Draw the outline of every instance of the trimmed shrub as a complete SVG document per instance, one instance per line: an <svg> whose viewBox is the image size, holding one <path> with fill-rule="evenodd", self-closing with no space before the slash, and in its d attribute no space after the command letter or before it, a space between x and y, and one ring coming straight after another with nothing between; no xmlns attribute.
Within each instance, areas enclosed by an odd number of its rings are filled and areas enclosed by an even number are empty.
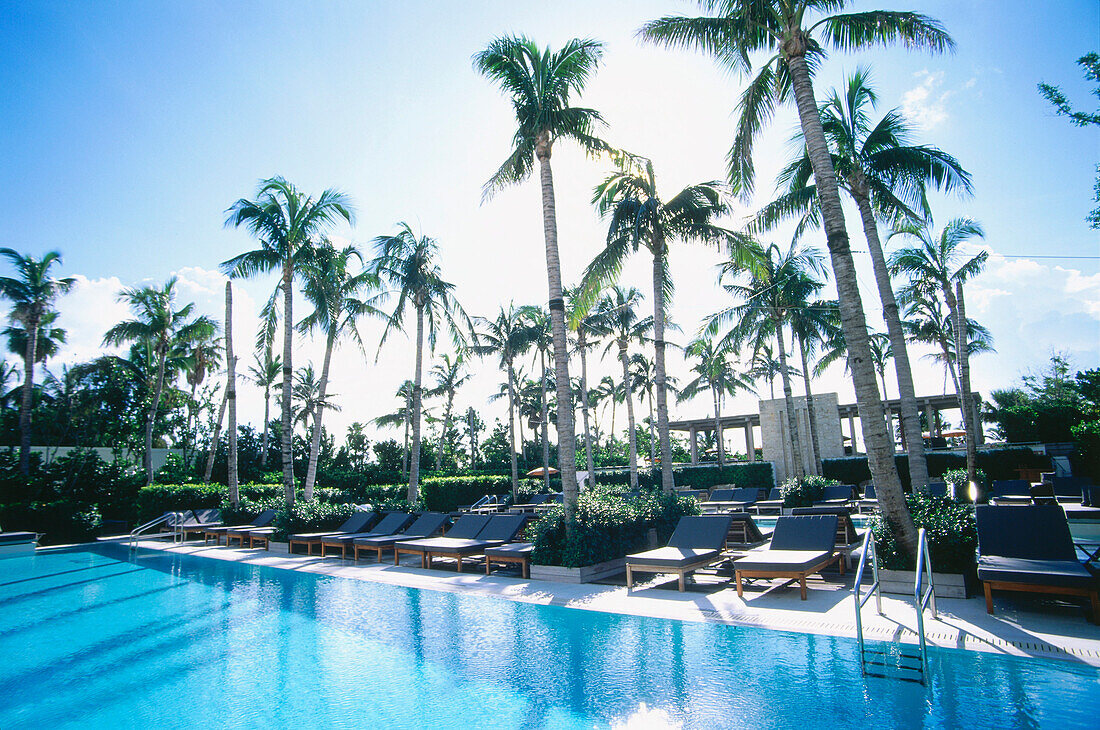
<svg viewBox="0 0 1100 730"><path fill-rule="evenodd" d="M723 467L709 466L691 466L677 467L673 469L674 480L677 488L684 489L710 489L717 485L732 485L749 488L770 489L775 486L774 472L770 462L744 462L727 465ZM599 485L629 485L629 469L621 469L612 471L599 471L596 476ZM659 488L661 484L660 470L652 469L639 469L639 487Z"/></svg>
<svg viewBox="0 0 1100 730"><path fill-rule="evenodd" d="M222 501L227 495L227 488L220 485L182 484L156 484L141 488L137 495L138 513L137 522L143 523L170 511L219 507Z"/></svg>
<svg viewBox="0 0 1100 730"><path fill-rule="evenodd" d="M357 511L355 505L348 503L340 504L328 503L316 499L297 501L288 511L285 507L281 509L274 522L276 540L285 540L287 535L297 533L319 532L336 529Z"/></svg>
<svg viewBox="0 0 1100 730"><path fill-rule="evenodd" d="M982 449L977 454L977 467L985 473L988 480L1017 479L1017 468L1037 468L1050 471L1051 466L1050 457L1035 453L1030 448ZM841 483L860 484L870 480L871 476L865 456L823 459L822 470L824 477L835 479ZM926 454L930 478L941 480L946 471L967 467L965 454L933 452ZM895 457L899 475L906 491L911 488L908 470L908 458L904 453Z"/></svg>
<svg viewBox="0 0 1100 730"><path fill-rule="evenodd" d="M944 497L916 494L908 494L905 499L916 528L925 528L934 572L973 574L976 570L977 534L973 506ZM879 515L870 519L870 526L875 535L878 553L882 566L888 569L913 571L915 567L914 559L903 550L897 540L892 524Z"/></svg>
<svg viewBox="0 0 1100 730"><path fill-rule="evenodd" d="M811 474L800 479L790 478L781 485L780 490L784 500L784 507L811 507L814 502L822 499L825 487L840 484L840 482Z"/></svg>
<svg viewBox="0 0 1100 730"><path fill-rule="evenodd" d="M660 543L666 542L679 518L684 515L699 514L698 502L691 498L651 491L634 496L623 496L612 488L598 487L583 492L578 499L576 513L567 534L564 507L554 505L535 525L532 561L537 564L571 567L580 567L623 557L646 547L649 529L656 529Z"/></svg>
<svg viewBox="0 0 1100 730"><path fill-rule="evenodd" d="M512 493L510 476L477 475L476 476L430 477L423 480L420 485L419 498L427 511L452 512L459 507L472 504L485 495L504 495ZM542 484L542 480L520 479L517 491L531 493L538 491Z"/></svg>
<svg viewBox="0 0 1100 730"><path fill-rule="evenodd" d="M949 494L953 494L956 500L962 502L971 502L969 494L968 471L964 468L946 470L941 476L941 480L947 484ZM979 488L979 501L984 496L988 496L990 481L983 470L978 469L976 474Z"/></svg>

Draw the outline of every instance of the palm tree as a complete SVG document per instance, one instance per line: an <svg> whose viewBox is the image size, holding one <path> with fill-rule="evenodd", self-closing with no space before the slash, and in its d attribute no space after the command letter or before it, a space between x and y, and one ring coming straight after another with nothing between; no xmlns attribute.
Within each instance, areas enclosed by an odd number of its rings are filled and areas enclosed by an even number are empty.
<svg viewBox="0 0 1100 730"><path fill-rule="evenodd" d="M725 68L750 73L753 56L761 52L772 53L742 95L736 136L728 158L730 180L738 194L751 195L754 179L753 142L778 105L794 99L812 166L838 294L842 323L852 356L853 379L859 411L869 417L861 420L870 466L882 510L898 529L900 541L909 554L916 556L917 533L907 509L895 465L891 437L886 433L883 406L877 392L867 341L867 328L835 174L813 89L812 73L825 56L826 46L848 51L897 42L907 47L940 51L953 50L954 42L937 21L919 13L881 10L827 15L845 7L846 0L699 0L700 7L711 15L696 18L666 17L647 23L638 33L647 40L672 48L696 48L714 56Z"/></svg>
<svg viewBox="0 0 1100 730"><path fill-rule="evenodd" d="M548 311L536 306L524 306L522 312L533 338L532 343L538 355L540 370L539 380L540 390L539 394L543 479L545 488L549 492L550 480L550 453L548 435L549 415L547 393L547 361L548 355L552 358L552 326Z"/></svg>
<svg viewBox="0 0 1100 730"><path fill-rule="evenodd" d="M754 266L748 273L747 283L738 283L736 279L745 272L741 261L732 260L723 264L718 281L728 293L744 302L722 310L708 317L705 332L711 336L717 335L723 326L729 326L722 343L737 348L746 341L756 341L766 337L775 337L780 366L787 422L792 450L792 462L795 478L803 475L801 439L794 407L784 336L784 330L790 322L793 311L805 302L808 275L822 271L821 257L817 252L792 245L785 254L774 243L760 253Z"/></svg>
<svg viewBox="0 0 1100 730"><path fill-rule="evenodd" d="M570 94L580 94L602 57L602 43L591 39L572 39L556 52L540 50L534 42L524 37L505 36L493 40L486 49L475 56L475 69L501 87L512 100L517 126L511 154L483 188L485 199L506 186L522 183L531 176L536 158L539 163L544 233L558 410L559 465L562 481L567 523L573 518L577 496L575 453L575 436L568 369L568 351L551 159L553 144L561 139L578 143L589 155L609 151L608 145L594 134L604 122L597 111L570 105Z"/></svg>
<svg viewBox="0 0 1100 730"><path fill-rule="evenodd" d="M802 277L802 286L803 302L791 310L791 326L793 338L797 342L807 406L808 424L816 474L822 474L821 452L815 404L811 387L811 372L808 359L823 344L829 341L832 333L840 331L839 310L836 301L808 300L811 295L818 293L825 284L807 275Z"/></svg>
<svg viewBox="0 0 1100 730"><path fill-rule="evenodd" d="M454 284L444 280L437 260L439 251L438 242L427 236L417 236L406 222L401 222L395 235L375 237L374 242L376 256L369 267L396 293L397 301L388 318L378 348L384 345L391 331L403 329L405 319L411 309L415 317L416 347L411 422L412 436L408 490L408 501L415 502L418 492L421 439L422 369L425 335L431 352L435 351L438 330L447 329L457 350L465 346L465 331L472 331L472 324L454 295Z"/></svg>
<svg viewBox="0 0 1100 730"><path fill-rule="evenodd" d="M24 348L22 353L24 368L24 377L21 393L20 416L20 472L24 475L30 474L31 414L35 365L39 360L38 347L43 345L39 331L55 300L72 289L76 281L73 277L55 278L50 273L51 268L62 263L60 252L52 251L37 259L30 255L23 255L10 248L0 248L0 254L10 262L15 270L15 277L0 277L0 295L10 300L13 305L10 318L24 330ZM45 344L43 353L50 347Z"/></svg>
<svg viewBox="0 0 1100 730"><path fill-rule="evenodd" d="M199 408L196 397L197 389L205 381L208 374L220 367L223 348L219 338L212 336L192 343L185 355L182 368L184 377L190 388L190 396L188 400L188 408L186 432L186 440L184 444L185 461L191 461L186 455L193 445L192 437L197 435L193 429L195 425L195 416Z"/></svg>
<svg viewBox="0 0 1100 730"><path fill-rule="evenodd" d="M458 352L453 359L449 354L442 355L442 362L433 366L431 373L437 386L427 393L431 397L442 396L446 397L442 430L436 455L435 466L437 473L441 468L445 446L449 448L450 453L454 451L454 445L449 437L454 399L458 389L464 385L472 376L467 370L467 364L463 352Z"/></svg>
<svg viewBox="0 0 1100 730"><path fill-rule="evenodd" d="M118 295L118 300L128 305L135 318L115 324L104 334L103 342L104 346L116 346L127 342L149 346L156 364L154 380L145 424L143 464L147 484L152 482L153 475L152 464L153 432L164 387L167 363L170 356L183 359L194 342L213 337L218 327L215 321L205 315L192 318L195 304L189 303L175 310L175 287L177 279L173 276L161 287L125 288Z"/></svg>
<svg viewBox="0 0 1100 730"><path fill-rule="evenodd" d="M781 364L773 349L769 337L761 337L756 340L753 347L753 353L747 376L753 380L765 379L769 385L770 399L775 400L774 383L776 378L781 374Z"/></svg>
<svg viewBox="0 0 1100 730"><path fill-rule="evenodd" d="M594 462L592 436L590 425L590 392L588 386L587 359L587 351L594 343L589 339L590 335L599 336L592 332L590 315L578 300L578 291L574 289L566 293L570 307L567 323L576 336L576 351L580 354L581 370L579 395L581 405L585 445L586 466L589 486L595 486L596 476Z"/></svg>
<svg viewBox="0 0 1100 730"><path fill-rule="evenodd" d="M343 409L335 402L336 395L322 391L321 382L312 363L309 362L295 371L292 390L294 423L301 423L308 433L311 418L316 429L319 425L323 411L330 410L338 412Z"/></svg>
<svg viewBox="0 0 1100 730"><path fill-rule="evenodd" d="M592 391L593 401L593 407L596 408L601 403L605 404L605 412L610 407L611 413L610 429L608 430L609 440L614 440L615 434L614 424L615 422L615 410L616 404L621 398L621 387L609 376L604 376Z"/></svg>
<svg viewBox="0 0 1100 730"><path fill-rule="evenodd" d="M621 387L626 404L628 425L627 438L630 485L632 489L638 489L638 468L632 381L629 368L629 348L632 343L645 343L653 329L654 319L649 317L639 319L637 310L645 296L637 289L632 287L628 289L615 284L598 302L593 317L593 328L599 335L608 339L605 354L613 348L617 349L622 375Z"/></svg>
<svg viewBox="0 0 1100 730"><path fill-rule="evenodd" d="M316 199L303 193L281 176L261 181L255 200L240 199L229 208L226 225L236 227L244 226L258 239L260 247L223 262L221 269L233 278L248 278L275 270L280 270L280 281L265 308L270 315L266 320L268 327L274 327L277 310L275 300L281 293L283 302L282 394L281 403L281 450L284 492L287 504L292 505L295 498L295 477L293 467L292 441L293 333L293 283L299 266L310 258L316 239L342 219L350 224L354 220L351 205L346 195L332 188L324 190ZM274 330L265 328L260 337L265 340L268 333L274 335Z"/></svg>
<svg viewBox="0 0 1100 730"><path fill-rule="evenodd" d="M843 93L834 89L821 107L822 124L831 149L839 187L847 192L857 204L872 263L899 385L902 430L907 447L911 483L921 489L928 481L919 414L901 319L878 231L877 218L904 216L917 219L913 209L924 207L928 187L967 194L972 190L970 177L955 158L934 147L910 144L912 129L898 109L887 112L877 124L872 124L870 114L878 100L866 69L859 69L850 77ZM815 222L818 217L813 201L816 196L812 168L801 133L795 140L804 152L780 173L779 182L787 191L762 211L758 219L765 229L797 213Z"/></svg>
<svg viewBox="0 0 1100 730"><path fill-rule="evenodd" d="M394 395L402 402L402 406L393 412L373 419L372 423L381 428L404 426L404 436L402 454L402 470L407 479L409 464L409 432L411 420L413 389L416 385L410 380L405 380Z"/></svg>
<svg viewBox="0 0 1100 730"><path fill-rule="evenodd" d="M269 344L254 354L255 363L249 367L250 380L264 390L264 423L262 441L261 467L266 467L269 448L269 431L271 390L278 382L282 369L280 355L272 353L272 348Z"/></svg>
<svg viewBox="0 0 1100 730"><path fill-rule="evenodd" d="M972 257L964 253L960 247L970 239L985 237L981 224L966 218L957 218L949 221L936 236L931 232L932 222L930 216L925 223L903 222L896 224L890 236L906 236L916 239L917 245L895 251L890 260L891 273L908 275L910 282L902 293L902 299L907 300L918 296L921 291L927 296L936 291L942 296L952 323L951 329L956 349L960 408L966 433L967 466L970 482L976 481L976 443L977 415L971 395L967 346L969 341L962 293L964 282L981 272L988 258L988 251L982 251Z"/></svg>
<svg viewBox="0 0 1100 730"><path fill-rule="evenodd" d="M514 495L518 487L518 466L516 458L516 428L515 421L516 399L516 359L523 354L532 342L533 336L522 315L522 311L510 303L507 308L501 307L497 316L493 320L478 316L477 321L479 326L476 344L473 351L482 356L495 355L499 358L500 366L505 370L508 405L508 418L512 490Z"/></svg>
<svg viewBox="0 0 1100 730"><path fill-rule="evenodd" d="M654 405L654 391L656 387L655 369L653 361L641 353L636 353L631 356L631 367L632 387L636 390L640 390L646 395L649 413L648 421L649 428L650 464L654 466L657 462L657 438L655 432L656 423ZM666 375L666 389L678 396L677 380L674 376Z"/></svg>
<svg viewBox="0 0 1100 730"><path fill-rule="evenodd" d="M714 420L719 466L725 466L724 442L720 420L720 411L723 398L727 395L732 395L739 390L750 390L748 383L737 374L731 361L732 352L728 342L716 342L713 336L702 336L688 344L685 349L685 354L696 359L691 369L696 376L682 388L677 399L682 402L698 395L706 390L710 391L714 408Z"/></svg>
<svg viewBox="0 0 1100 730"><path fill-rule="evenodd" d="M304 334L319 329L325 336L325 353L318 387L320 400L325 401L328 384L332 352L340 339L350 336L362 351L363 343L357 327L357 320L364 315L382 316L377 307L377 297L368 296L381 287L378 276L370 271L353 271L352 262L363 262L359 250L351 245L338 249L325 240L317 247L313 256L302 265L300 272L304 280L303 292L306 298L313 306L313 311L298 324L299 331ZM321 438L322 411L318 411L315 418L303 491L305 499L312 500Z"/></svg>
<svg viewBox="0 0 1100 730"><path fill-rule="evenodd" d="M944 307L938 299L921 292L903 292L905 298L901 300L906 314L903 324L907 337L912 341L936 347L939 351L924 356L938 363L945 369L945 377L949 377L957 395L962 392L956 365L956 345L953 332L953 321L951 315L944 312ZM991 335L988 329L971 318L966 319L968 339L967 351L970 355L995 351Z"/></svg>
<svg viewBox="0 0 1100 730"><path fill-rule="evenodd" d="M654 344L658 430L661 458L662 489L670 492L674 487L667 407L667 374L665 358L665 335L667 311L671 304L673 284L668 268L669 245L676 242L725 245L731 258L744 259L752 250L744 238L716 224L715 220L729 212L726 186L716 181L706 182L686 187L666 202L658 193L652 162L648 160L639 166L640 158L628 158L625 165L605 179L595 190L593 201L602 217L611 219L605 247L588 266L583 285L586 298L591 298L608 283L617 279L627 256L644 246L653 258L652 279L654 303Z"/></svg>

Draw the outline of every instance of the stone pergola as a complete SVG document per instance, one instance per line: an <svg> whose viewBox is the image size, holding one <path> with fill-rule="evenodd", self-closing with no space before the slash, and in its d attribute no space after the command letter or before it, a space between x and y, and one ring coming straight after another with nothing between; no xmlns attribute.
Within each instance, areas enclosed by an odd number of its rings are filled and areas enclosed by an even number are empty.
<svg viewBox="0 0 1100 730"><path fill-rule="evenodd" d="M959 400L954 394L922 396L917 397L918 408L925 414L931 435L937 436L942 434L942 420L939 414L945 410L959 410ZM718 421L723 434L727 429L739 429L743 431L747 454L750 461L755 461L756 431L761 425L760 413L722 415ZM715 420L713 416L669 422L670 431L686 431L689 435L689 446L692 464L698 464L698 434L715 432ZM850 442L853 454L860 453L859 444L862 440L856 425L859 414L857 403L837 405L839 419L848 423L848 434L842 437ZM884 403L893 424L894 420L900 419L900 399L889 399ZM979 422L977 438L979 444L985 442ZM974 400L980 405L980 394L973 393ZM815 403L819 402L815 395Z"/></svg>

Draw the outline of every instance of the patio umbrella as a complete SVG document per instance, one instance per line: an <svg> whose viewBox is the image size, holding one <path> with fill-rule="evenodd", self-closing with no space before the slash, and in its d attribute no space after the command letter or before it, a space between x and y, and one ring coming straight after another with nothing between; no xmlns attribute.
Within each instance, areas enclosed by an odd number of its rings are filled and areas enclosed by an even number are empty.
<svg viewBox="0 0 1100 730"><path fill-rule="evenodd" d="M532 477L540 477L544 476L544 471L543 467L537 467L527 472L525 476ZM552 476L560 473L556 468L550 467L547 473Z"/></svg>

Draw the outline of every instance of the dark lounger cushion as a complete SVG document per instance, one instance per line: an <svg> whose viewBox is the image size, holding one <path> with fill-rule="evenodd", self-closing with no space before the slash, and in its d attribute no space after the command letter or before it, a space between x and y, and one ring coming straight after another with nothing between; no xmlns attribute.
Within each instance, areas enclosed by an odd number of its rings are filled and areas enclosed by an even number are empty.
<svg viewBox="0 0 1100 730"><path fill-rule="evenodd" d="M438 552L463 551L483 547L487 541L470 538L453 538L444 536L442 537L422 539L410 542L398 542L394 545L399 548L412 548L422 552Z"/></svg>
<svg viewBox="0 0 1100 730"><path fill-rule="evenodd" d="M1076 560L1076 554L1064 510L1058 504L1027 506L996 506L980 505L976 507L976 524L978 536L978 552L981 557L993 556L1019 558L1030 560Z"/></svg>
<svg viewBox="0 0 1100 730"><path fill-rule="evenodd" d="M33 532L6 532L0 534L0 544L20 544L37 541L37 534Z"/></svg>
<svg viewBox="0 0 1100 730"><path fill-rule="evenodd" d="M835 547L838 523L838 517L834 514L828 515L796 516L782 516L777 519L769 549L778 551L789 550L821 552L832 552Z"/></svg>
<svg viewBox="0 0 1100 730"><path fill-rule="evenodd" d="M720 551L695 548L664 547L651 550L627 557L627 563L633 567L651 567L676 568L694 564L703 561L709 562L719 557Z"/></svg>
<svg viewBox="0 0 1100 730"><path fill-rule="evenodd" d="M1020 496L1030 498L1030 481L1019 479L1011 479L1009 480L997 480L992 482L991 489L993 496Z"/></svg>
<svg viewBox="0 0 1100 730"><path fill-rule="evenodd" d="M668 542L668 547L710 550L718 551L723 548L732 518L728 515L705 515L703 516L686 516L680 518L674 531Z"/></svg>
<svg viewBox="0 0 1100 730"><path fill-rule="evenodd" d="M446 533L446 537L450 537L460 539L472 539L478 536L478 534L488 523L490 519L490 515L478 514L468 514L460 517L452 528Z"/></svg>
<svg viewBox="0 0 1100 730"><path fill-rule="evenodd" d="M736 570L752 571L757 570L764 571L789 572L806 571L829 559L830 551L788 550L778 550L764 549L757 551L750 551L748 555L734 561L733 565Z"/></svg>
<svg viewBox="0 0 1100 730"><path fill-rule="evenodd" d="M522 528L527 518L521 514L510 514L508 515L494 515L483 529L477 535L478 540L504 543L511 541Z"/></svg>
<svg viewBox="0 0 1100 730"><path fill-rule="evenodd" d="M530 555L533 551L534 543L510 543L504 545L486 548L484 553L488 556L517 557L524 555Z"/></svg>
<svg viewBox="0 0 1100 730"><path fill-rule="evenodd" d="M733 489L715 489L711 491L710 497L710 501L732 501L737 498L733 497L735 490Z"/></svg>
<svg viewBox="0 0 1100 730"><path fill-rule="evenodd" d="M979 559L978 570L979 579L985 581L1023 583L1052 586L1086 588L1093 586L1096 580L1085 567L1075 560L1032 560L994 556L984 556Z"/></svg>

